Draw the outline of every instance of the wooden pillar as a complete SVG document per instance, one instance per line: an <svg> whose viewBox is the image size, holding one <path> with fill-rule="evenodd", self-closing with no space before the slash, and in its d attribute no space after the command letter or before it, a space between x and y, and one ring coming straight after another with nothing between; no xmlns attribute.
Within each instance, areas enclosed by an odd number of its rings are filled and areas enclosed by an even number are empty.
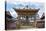
<svg viewBox="0 0 46 31"><path fill-rule="evenodd" d="M29 24L28 17L27 15L26 18L26 23Z"/></svg>
<svg viewBox="0 0 46 31"><path fill-rule="evenodd" d="M36 29L36 23L37 23L36 20L36 13L34 16L34 23L35 25L34 25Z"/></svg>

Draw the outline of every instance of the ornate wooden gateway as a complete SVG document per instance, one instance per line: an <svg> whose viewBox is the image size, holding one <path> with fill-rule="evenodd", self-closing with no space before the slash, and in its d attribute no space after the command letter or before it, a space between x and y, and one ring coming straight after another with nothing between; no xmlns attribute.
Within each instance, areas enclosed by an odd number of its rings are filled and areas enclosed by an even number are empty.
<svg viewBox="0 0 46 31"><path fill-rule="evenodd" d="M37 14L39 10L40 9L27 9L29 8L25 9L27 8L19 9L14 8L14 9L17 13L18 15L18 19L23 19L21 20L26 21L25 24L29 24L30 22L33 23L33 24L36 28L36 20Z"/></svg>

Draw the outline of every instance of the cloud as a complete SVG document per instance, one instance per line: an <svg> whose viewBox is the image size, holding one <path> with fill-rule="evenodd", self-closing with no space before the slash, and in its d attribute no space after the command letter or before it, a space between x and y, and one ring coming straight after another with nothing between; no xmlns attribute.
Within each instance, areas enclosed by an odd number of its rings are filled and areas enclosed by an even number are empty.
<svg viewBox="0 0 46 31"><path fill-rule="evenodd" d="M20 2L44 2L44 0L7 0L7 2L13 2L11 3Z"/></svg>

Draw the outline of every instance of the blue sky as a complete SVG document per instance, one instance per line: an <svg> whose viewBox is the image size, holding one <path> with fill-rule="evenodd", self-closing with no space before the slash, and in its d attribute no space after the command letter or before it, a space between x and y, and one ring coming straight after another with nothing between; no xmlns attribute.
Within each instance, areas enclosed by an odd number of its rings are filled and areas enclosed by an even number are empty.
<svg viewBox="0 0 46 31"><path fill-rule="evenodd" d="M10 9L14 7L20 8L18 7L25 7L27 4L29 8L40 8L39 13L38 11L39 17L41 17L44 11L44 3L39 3L27 2L21 2L23 3L19 2L15 2L15 4L13 3L8 3L7 1L7 10L10 11L15 11ZM13 16L15 16L14 14Z"/></svg>

